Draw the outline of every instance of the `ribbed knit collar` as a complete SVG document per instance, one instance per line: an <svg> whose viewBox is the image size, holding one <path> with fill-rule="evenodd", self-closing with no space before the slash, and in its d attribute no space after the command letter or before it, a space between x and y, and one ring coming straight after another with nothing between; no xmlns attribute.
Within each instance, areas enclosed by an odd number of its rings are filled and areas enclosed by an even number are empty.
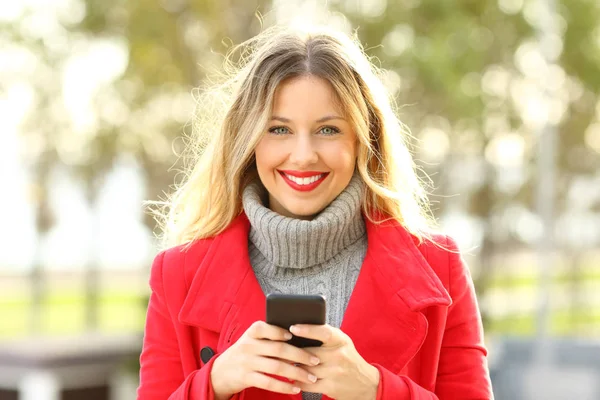
<svg viewBox="0 0 600 400"><path fill-rule="evenodd" d="M361 205L364 189L364 184L359 176L355 174L346 188L322 211L313 220L303 220L283 216L264 206L263 200L267 196L265 187L257 180L246 187L243 193L243 207L251 225L249 240L274 266L288 268L308 268L324 263L365 235L366 229L361 210Z"/></svg>

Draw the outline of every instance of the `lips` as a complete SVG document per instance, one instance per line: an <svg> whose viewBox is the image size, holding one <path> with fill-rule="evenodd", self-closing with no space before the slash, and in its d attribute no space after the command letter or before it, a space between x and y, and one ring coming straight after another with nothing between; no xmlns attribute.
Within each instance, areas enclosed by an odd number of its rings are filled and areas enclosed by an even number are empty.
<svg viewBox="0 0 600 400"><path fill-rule="evenodd" d="M286 183L292 188L298 191L302 191L304 192L313 190L321 184L329 174L328 172L308 171L278 171Z"/></svg>

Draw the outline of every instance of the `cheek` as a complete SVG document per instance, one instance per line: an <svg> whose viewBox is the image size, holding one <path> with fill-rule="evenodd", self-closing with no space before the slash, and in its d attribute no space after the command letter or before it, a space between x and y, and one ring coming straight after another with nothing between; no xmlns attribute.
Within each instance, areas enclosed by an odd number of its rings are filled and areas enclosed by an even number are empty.
<svg viewBox="0 0 600 400"><path fill-rule="evenodd" d="M257 167L258 171L264 171L273 167L274 161L277 153L273 146L270 146L268 141L262 140L257 146L255 150L255 155Z"/></svg>
<svg viewBox="0 0 600 400"><path fill-rule="evenodd" d="M354 166L357 154L357 145L353 142L345 142L339 143L337 145L327 149L326 156L326 162L330 168L335 169L340 169L353 168Z"/></svg>

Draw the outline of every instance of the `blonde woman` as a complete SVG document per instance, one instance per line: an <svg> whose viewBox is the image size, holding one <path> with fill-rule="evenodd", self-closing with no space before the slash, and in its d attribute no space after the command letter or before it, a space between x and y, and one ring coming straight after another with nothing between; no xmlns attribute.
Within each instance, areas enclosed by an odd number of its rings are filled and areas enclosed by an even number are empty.
<svg viewBox="0 0 600 400"><path fill-rule="evenodd" d="M451 238L431 232L426 201L404 140L405 133L392 108L392 103L373 67L355 40L336 32L270 29L242 46L242 65L226 84L203 92L192 153L197 155L184 179L163 209L166 249L154 259L150 281L151 290L141 362L139 399L273 399L492 399L480 318L470 275ZM265 323L265 295L269 293L322 294L327 298L327 325L296 325L287 330ZM324 342L321 347L298 348L286 343L291 334Z"/></svg>

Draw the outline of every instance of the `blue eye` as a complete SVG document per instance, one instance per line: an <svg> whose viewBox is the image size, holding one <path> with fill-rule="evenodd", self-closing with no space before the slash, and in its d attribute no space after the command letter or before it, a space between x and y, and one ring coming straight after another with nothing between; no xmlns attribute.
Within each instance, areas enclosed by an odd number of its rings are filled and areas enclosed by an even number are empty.
<svg viewBox="0 0 600 400"><path fill-rule="evenodd" d="M320 131L323 135L328 136L332 136L337 134L341 132L340 131L337 127L329 126L324 126L326 127L322 127Z"/></svg>
<svg viewBox="0 0 600 400"><path fill-rule="evenodd" d="M273 134L278 135L283 135L288 133L288 129L286 127L282 126L274 126L276 127L271 127L268 131Z"/></svg>

